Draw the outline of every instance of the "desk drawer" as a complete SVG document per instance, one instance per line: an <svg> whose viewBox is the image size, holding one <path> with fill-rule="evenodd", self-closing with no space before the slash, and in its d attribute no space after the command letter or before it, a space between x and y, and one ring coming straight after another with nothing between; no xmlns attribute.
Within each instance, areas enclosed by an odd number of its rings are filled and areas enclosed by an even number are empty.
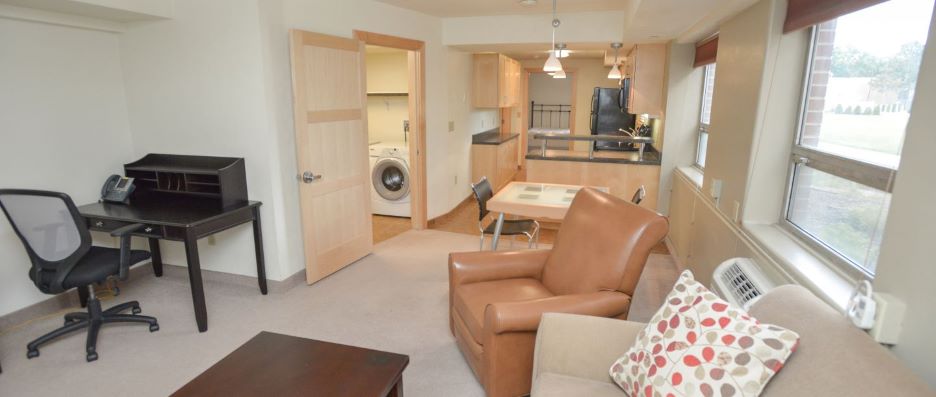
<svg viewBox="0 0 936 397"><path fill-rule="evenodd" d="M127 222L107 219L95 218L87 218L89 230L109 232L124 226L130 225L132 222ZM145 225L143 228L132 234L136 236L159 238L164 237L164 230L163 226L157 225Z"/></svg>

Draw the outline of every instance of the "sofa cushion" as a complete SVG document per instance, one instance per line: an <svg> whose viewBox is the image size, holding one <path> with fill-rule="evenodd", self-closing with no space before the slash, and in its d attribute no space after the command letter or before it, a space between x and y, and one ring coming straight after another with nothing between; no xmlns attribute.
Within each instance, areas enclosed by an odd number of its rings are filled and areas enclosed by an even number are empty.
<svg viewBox="0 0 936 397"><path fill-rule="evenodd" d="M788 285L779 287L766 294L753 305L750 313L761 320L787 328L798 333L801 338L797 351L765 389L762 396L828 396L832 395L857 397L866 396L935 396L935 392L885 348L875 342L869 335L853 326L844 316L801 286Z"/></svg>
<svg viewBox="0 0 936 397"><path fill-rule="evenodd" d="M481 345L483 340L484 312L488 304L503 302L513 302L543 298L554 296L538 280L527 278L517 278L460 285L455 289L454 294L453 306L464 323L475 342Z"/></svg>
<svg viewBox="0 0 936 397"><path fill-rule="evenodd" d="M799 339L796 333L775 325L761 324L742 310L721 299L693 279L691 271L685 271L678 280L663 305L649 323L638 335L635 345L612 365L610 373L615 382L633 396L675 395L728 396L756 396L763 390L769 380L778 372L795 349Z"/></svg>
<svg viewBox="0 0 936 397"><path fill-rule="evenodd" d="M539 374L533 382L531 394L531 397L624 397L625 395L614 383L604 382L546 372Z"/></svg>

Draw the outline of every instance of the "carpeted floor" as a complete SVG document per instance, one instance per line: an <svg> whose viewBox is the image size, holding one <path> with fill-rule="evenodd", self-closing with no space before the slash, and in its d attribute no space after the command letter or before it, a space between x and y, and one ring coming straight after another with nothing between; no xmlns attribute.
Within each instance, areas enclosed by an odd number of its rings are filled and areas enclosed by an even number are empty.
<svg viewBox="0 0 936 397"><path fill-rule="evenodd" d="M145 326L108 325L103 328L98 341L99 361L87 364L84 359L85 333L77 333L43 347L39 358L25 359L26 342L62 324L59 316L42 318L0 335L0 396L167 396L262 330L408 354L411 360L403 376L406 396L480 396L484 395L456 346L447 326L448 291L446 261L449 251L476 251L478 242L474 236L435 231L409 231L377 245L373 254L312 286L298 286L287 291L263 296L254 288L217 283L206 284L210 330L200 334L195 327L187 279L178 272L170 272L161 279L145 278L123 285L121 297L104 303L105 308L121 301L139 299L145 314L158 316L162 330L150 334ZM648 319L676 279L676 266L669 256L653 254L635 295L632 319Z"/></svg>

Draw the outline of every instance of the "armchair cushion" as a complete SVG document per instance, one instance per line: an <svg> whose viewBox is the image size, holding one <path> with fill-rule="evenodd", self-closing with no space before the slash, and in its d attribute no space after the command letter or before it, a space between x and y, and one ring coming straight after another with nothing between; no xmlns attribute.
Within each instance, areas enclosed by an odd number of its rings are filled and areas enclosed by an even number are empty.
<svg viewBox="0 0 936 397"><path fill-rule="evenodd" d="M485 310L488 306L497 302L514 302L531 300L553 296L538 280L529 278L515 278L501 280L480 282L461 285L453 290L454 299L453 303L454 309L460 316L469 332L476 343L482 344L483 339Z"/></svg>
<svg viewBox="0 0 936 397"><path fill-rule="evenodd" d="M630 304L630 296L614 291L601 291L592 293L546 297L538 299L519 301L498 301L487 306L485 316L485 325L491 328L486 331L496 334L507 332L535 332L539 325L543 314L549 312L578 314L603 317L617 317L627 312Z"/></svg>

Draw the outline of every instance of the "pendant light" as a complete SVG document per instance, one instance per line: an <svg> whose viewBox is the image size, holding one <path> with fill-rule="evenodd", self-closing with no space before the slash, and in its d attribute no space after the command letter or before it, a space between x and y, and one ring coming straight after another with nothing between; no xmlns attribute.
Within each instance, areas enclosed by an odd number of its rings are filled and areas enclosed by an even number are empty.
<svg viewBox="0 0 936 397"><path fill-rule="evenodd" d="M553 78L558 79L564 79L566 78L566 74L563 69L558 71L551 74Z"/></svg>
<svg viewBox="0 0 936 397"><path fill-rule="evenodd" d="M615 52L615 57L614 62L608 75L608 79L614 79L618 80L622 79L622 75L618 61L618 54L619 50L622 46L622 43L616 42L618 43L612 43L611 46Z"/></svg>
<svg viewBox="0 0 936 397"><path fill-rule="evenodd" d="M568 57L570 54L569 50L567 49L567 45L564 43L556 43L554 49L555 53L556 51L556 56L560 59Z"/></svg>
<svg viewBox="0 0 936 397"><path fill-rule="evenodd" d="M557 72L562 70L562 66L559 60L556 56L555 45L555 33L560 24L560 22L556 15L557 0L553 0L552 41L551 49L549 52L550 54L543 67L543 71L548 72Z"/></svg>

